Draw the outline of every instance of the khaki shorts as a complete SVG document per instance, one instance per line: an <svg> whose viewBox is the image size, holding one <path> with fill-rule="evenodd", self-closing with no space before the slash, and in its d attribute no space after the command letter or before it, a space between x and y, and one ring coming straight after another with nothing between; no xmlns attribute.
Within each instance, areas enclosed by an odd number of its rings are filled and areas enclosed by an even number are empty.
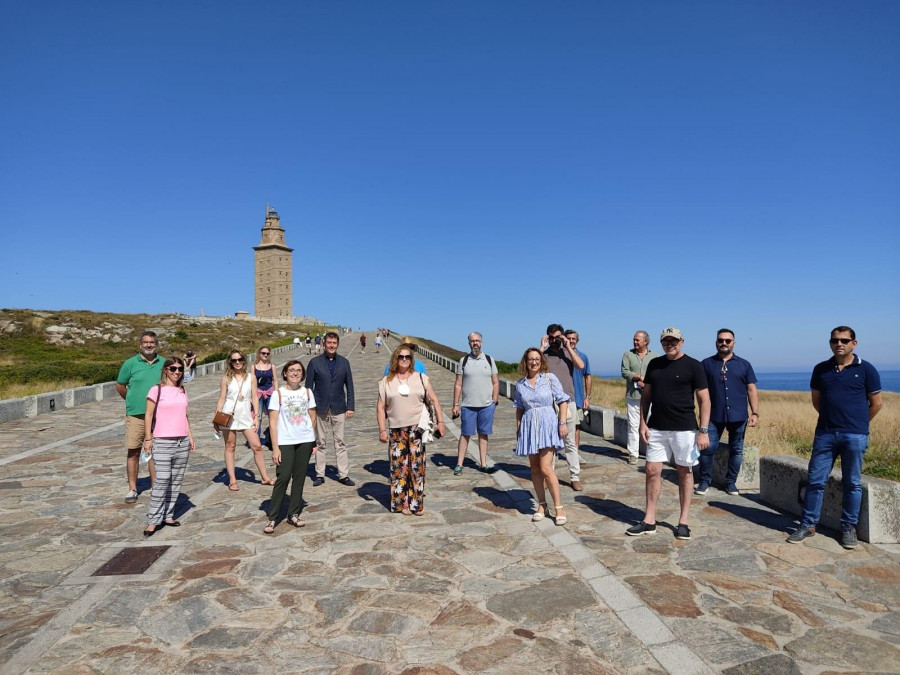
<svg viewBox="0 0 900 675"><path fill-rule="evenodd" d="M126 448L130 450L134 449L141 448L143 444L145 436L145 415L137 416L126 416L125 421L125 432Z"/></svg>

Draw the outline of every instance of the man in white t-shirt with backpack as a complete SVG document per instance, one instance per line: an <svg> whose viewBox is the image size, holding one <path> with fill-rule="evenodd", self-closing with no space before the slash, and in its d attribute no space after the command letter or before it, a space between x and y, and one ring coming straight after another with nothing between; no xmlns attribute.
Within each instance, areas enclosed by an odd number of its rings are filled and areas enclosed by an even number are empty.
<svg viewBox="0 0 900 675"><path fill-rule="evenodd" d="M490 357L482 352L482 335L476 331L467 336L471 352L460 360L454 387L453 406L451 412L453 419L461 417L457 464L454 470L454 475L461 475L470 437L477 432L480 458L480 470L487 473L492 473L497 470L494 465L486 466L487 456L488 438L492 430L493 417L499 396L499 377L496 365Z"/></svg>

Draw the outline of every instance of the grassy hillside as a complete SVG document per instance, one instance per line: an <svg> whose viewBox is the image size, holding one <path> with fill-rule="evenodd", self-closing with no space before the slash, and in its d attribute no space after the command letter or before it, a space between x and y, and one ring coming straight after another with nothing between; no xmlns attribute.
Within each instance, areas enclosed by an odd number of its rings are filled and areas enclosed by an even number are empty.
<svg viewBox="0 0 900 675"><path fill-rule="evenodd" d="M196 352L200 363L222 359L226 351L233 348L254 352L262 343L273 347L290 343L295 335L305 336L307 332L315 334L330 328L321 326L283 325L232 319L198 321L193 318L175 314L156 315L99 313L73 310L53 311L2 309L0 313L0 399L13 398L65 388L114 380L123 361L137 353L140 332L149 329L158 333L161 355L182 355L190 348Z"/></svg>

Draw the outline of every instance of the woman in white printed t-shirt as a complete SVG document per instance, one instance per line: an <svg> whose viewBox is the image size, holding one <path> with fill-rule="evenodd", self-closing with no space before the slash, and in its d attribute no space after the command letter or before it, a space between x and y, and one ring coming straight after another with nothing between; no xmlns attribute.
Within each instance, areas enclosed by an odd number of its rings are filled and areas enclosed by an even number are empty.
<svg viewBox="0 0 900 675"><path fill-rule="evenodd" d="M276 467L276 478L267 514L267 522L263 532L271 535L274 531L288 485L291 482L291 497L288 511L287 522L295 527L302 527L306 524L300 517L304 484L311 455L316 451L315 441L316 405L314 395L304 384L306 377L305 369L299 360L290 360L283 366L282 377L285 385L278 388L269 399L269 427L273 450L272 457Z"/></svg>

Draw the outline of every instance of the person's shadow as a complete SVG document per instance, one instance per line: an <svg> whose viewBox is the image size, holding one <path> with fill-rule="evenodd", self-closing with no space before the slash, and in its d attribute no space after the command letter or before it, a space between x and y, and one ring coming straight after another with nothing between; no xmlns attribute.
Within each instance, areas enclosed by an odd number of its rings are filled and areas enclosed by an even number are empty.
<svg viewBox="0 0 900 675"><path fill-rule="evenodd" d="M257 480L254 472L244 468L239 467L235 467L235 478L237 482L241 482L260 483L261 481ZM229 481L227 472L223 467L213 479L213 482L216 482L228 485Z"/></svg>
<svg viewBox="0 0 900 675"><path fill-rule="evenodd" d="M390 510L391 500L389 481L390 473L390 463L386 460L375 460L367 464L362 468L374 476L380 476L384 480L378 481L367 481L358 486L357 492L364 500L381 504L385 510Z"/></svg>
<svg viewBox="0 0 900 675"><path fill-rule="evenodd" d="M598 498L587 495L579 495L574 498L574 501L587 507L596 514L601 515L613 520L631 525L635 524L643 519L644 515L644 511L612 499Z"/></svg>

